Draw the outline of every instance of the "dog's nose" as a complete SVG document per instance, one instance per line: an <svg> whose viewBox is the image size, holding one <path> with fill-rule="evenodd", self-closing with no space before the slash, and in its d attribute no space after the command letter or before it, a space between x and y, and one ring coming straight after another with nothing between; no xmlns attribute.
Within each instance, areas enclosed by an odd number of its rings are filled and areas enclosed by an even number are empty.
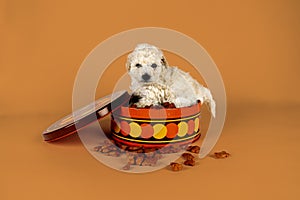
<svg viewBox="0 0 300 200"><path fill-rule="evenodd" d="M149 74L145 73L146 74L142 75L142 79L145 81L147 81L151 78Z"/></svg>

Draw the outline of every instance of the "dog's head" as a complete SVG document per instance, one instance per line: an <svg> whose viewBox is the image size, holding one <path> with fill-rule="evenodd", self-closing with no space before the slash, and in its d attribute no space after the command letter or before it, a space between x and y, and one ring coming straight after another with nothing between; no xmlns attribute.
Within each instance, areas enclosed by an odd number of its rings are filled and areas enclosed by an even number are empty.
<svg viewBox="0 0 300 200"><path fill-rule="evenodd" d="M134 50L133 52L128 55L128 57L126 65L128 72L132 79L141 84L146 83L157 82L155 81L159 80L161 75L167 66L167 62L161 50L160 50L156 47L152 45L146 44L139 44Z"/></svg>

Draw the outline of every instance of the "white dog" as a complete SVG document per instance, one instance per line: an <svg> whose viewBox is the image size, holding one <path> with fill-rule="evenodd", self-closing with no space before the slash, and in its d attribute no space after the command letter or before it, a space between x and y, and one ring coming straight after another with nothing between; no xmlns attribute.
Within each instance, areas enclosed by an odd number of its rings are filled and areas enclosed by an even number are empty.
<svg viewBox="0 0 300 200"><path fill-rule="evenodd" d="M197 100L199 100L203 103L207 103L214 118L215 117L216 109L216 105L211 93L209 89L200 84L187 73L184 72L176 67L170 67L167 62L161 50L156 47L152 45L146 44L138 44L134 51L128 55L126 66L129 74L131 78L131 84L130 88L133 92L138 90L138 93L142 93L141 87L146 86L149 88L149 84L162 86L172 93L171 97L165 98L179 108L182 107L190 106L197 103ZM145 99L149 93L145 92L144 91ZM154 90L154 93L157 93L157 90ZM159 96L161 97L161 93ZM154 102L154 104L158 102Z"/></svg>

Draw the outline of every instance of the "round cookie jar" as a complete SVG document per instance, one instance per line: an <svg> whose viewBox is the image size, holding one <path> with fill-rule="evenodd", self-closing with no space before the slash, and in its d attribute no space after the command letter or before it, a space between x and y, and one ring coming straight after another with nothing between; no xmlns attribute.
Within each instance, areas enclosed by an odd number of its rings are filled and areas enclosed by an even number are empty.
<svg viewBox="0 0 300 200"><path fill-rule="evenodd" d="M180 108L135 108L126 106L122 106L111 114L111 138L118 144L134 147L153 148L160 148L166 145L171 145L175 144L178 145L191 143L200 138L200 114L201 104L200 102L192 106Z"/></svg>

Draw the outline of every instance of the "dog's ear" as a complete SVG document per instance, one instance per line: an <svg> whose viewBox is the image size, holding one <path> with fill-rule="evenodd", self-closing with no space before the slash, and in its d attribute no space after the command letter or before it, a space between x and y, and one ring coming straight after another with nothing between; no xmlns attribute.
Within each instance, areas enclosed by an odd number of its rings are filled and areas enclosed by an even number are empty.
<svg viewBox="0 0 300 200"><path fill-rule="evenodd" d="M161 64L166 67L168 66L168 64L164 56L162 56L161 60Z"/></svg>
<svg viewBox="0 0 300 200"><path fill-rule="evenodd" d="M130 62L126 62L126 68L129 72L131 68Z"/></svg>
<svg viewBox="0 0 300 200"><path fill-rule="evenodd" d="M132 54L131 52L127 57L126 66L126 70L127 68L128 72L131 70L131 62L132 58L131 60Z"/></svg>

